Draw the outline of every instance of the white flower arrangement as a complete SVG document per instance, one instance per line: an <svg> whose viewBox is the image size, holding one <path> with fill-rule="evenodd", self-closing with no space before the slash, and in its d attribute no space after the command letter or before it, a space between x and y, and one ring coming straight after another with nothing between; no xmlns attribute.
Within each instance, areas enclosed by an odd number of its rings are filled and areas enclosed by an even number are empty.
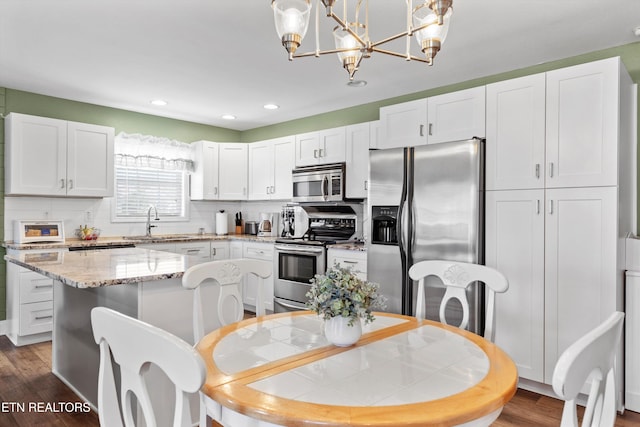
<svg viewBox="0 0 640 427"><path fill-rule="evenodd" d="M365 324L371 322L375 319L372 313L372 309L384 309L386 304L386 298L378 292L379 284L361 280L347 268L342 268L337 264L327 270L326 274L322 275L318 274L311 280L311 289L305 294L309 299L306 304L309 309L315 312L326 320L334 317L341 316L349 319L350 326L359 318L364 319Z"/></svg>

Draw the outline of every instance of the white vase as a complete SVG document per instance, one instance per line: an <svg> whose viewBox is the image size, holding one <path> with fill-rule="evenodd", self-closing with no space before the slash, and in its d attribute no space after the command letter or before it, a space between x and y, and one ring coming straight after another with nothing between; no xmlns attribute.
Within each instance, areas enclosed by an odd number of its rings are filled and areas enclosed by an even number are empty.
<svg viewBox="0 0 640 427"><path fill-rule="evenodd" d="M349 326L349 318L337 316L332 318L325 320L324 329L327 340L331 343L337 346L344 347L350 346L356 343L362 335L362 329L360 319L353 320L353 325Z"/></svg>

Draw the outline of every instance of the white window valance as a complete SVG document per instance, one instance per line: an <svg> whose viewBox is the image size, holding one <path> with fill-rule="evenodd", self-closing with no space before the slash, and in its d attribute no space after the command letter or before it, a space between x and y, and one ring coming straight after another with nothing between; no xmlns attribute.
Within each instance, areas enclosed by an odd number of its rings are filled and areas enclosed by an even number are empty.
<svg viewBox="0 0 640 427"><path fill-rule="evenodd" d="M158 169L183 170L190 171L194 171L194 153L190 144L166 138L139 134L129 134L122 132L115 137L115 162L116 166L132 167L140 167Z"/></svg>

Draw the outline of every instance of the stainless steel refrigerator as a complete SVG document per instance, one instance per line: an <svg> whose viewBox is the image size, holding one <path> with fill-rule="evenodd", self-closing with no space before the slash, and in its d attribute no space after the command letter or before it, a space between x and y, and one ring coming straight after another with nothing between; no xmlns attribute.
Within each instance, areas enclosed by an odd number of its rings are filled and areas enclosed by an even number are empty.
<svg viewBox="0 0 640 427"><path fill-rule="evenodd" d="M368 262L367 267L368 280L379 283L383 294L388 298L386 311L411 315L415 313L417 284L408 277L408 267L422 260L439 259L483 264L484 228L484 140L475 138L470 140L411 147L370 151L370 178L367 204L371 229L367 245ZM481 283L471 285L467 295L471 308L469 330L479 332L484 326L484 290ZM426 283L427 318L438 320L438 313L444 290L442 283L431 276ZM446 318L448 323L457 325L462 317L462 308L457 302L447 305Z"/></svg>

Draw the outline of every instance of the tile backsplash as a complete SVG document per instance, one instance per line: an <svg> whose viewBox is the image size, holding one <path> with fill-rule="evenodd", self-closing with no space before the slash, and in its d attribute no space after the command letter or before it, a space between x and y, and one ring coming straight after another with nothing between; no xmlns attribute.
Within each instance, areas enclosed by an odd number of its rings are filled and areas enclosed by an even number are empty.
<svg viewBox="0 0 640 427"><path fill-rule="evenodd" d="M13 240L13 220L63 220L67 237L73 237L76 229L83 224L100 228L102 236L140 235L145 233L145 222L111 222L111 205L113 198L96 199L92 198L9 197L5 197L4 240L9 241ZM154 234L198 233L199 228L204 228L206 233L215 233L215 213L221 210L228 212L228 231L233 234L235 213L240 211L244 221L259 221L261 212L271 212L279 216L282 208L286 201L191 201L189 208L189 221L173 221L163 220L161 211L159 215L161 220L153 223L159 227L153 229ZM358 216L358 237L363 237L363 225L369 222L363 219L364 204L351 204ZM283 225L278 220L279 228Z"/></svg>

